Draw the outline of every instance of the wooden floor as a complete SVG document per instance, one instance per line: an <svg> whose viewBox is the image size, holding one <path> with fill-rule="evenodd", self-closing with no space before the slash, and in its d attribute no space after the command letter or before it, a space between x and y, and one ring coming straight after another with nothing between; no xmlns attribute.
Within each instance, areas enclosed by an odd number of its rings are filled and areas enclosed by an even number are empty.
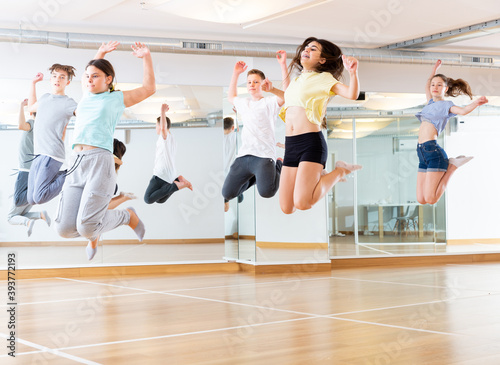
<svg viewBox="0 0 500 365"><path fill-rule="evenodd" d="M294 273L254 276L238 272L227 274L181 274L165 276L126 276L73 279L63 278L21 280L17 282L18 307L17 326L18 331L17 356L14 360L6 355L5 339L0 356L0 364L258 364L377 364L468 364L500 364L500 263L419 267L359 268L311 274ZM0 310L0 336L7 337L6 304ZM6 298L6 281L0 283L0 297Z"/></svg>

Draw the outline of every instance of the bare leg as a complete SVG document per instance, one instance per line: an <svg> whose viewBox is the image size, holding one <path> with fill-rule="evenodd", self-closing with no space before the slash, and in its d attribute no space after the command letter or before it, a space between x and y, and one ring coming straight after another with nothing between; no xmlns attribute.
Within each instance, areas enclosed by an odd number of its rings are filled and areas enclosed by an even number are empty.
<svg viewBox="0 0 500 365"><path fill-rule="evenodd" d="M417 174L417 201L421 204L423 205L427 203L425 199L424 190L425 183L426 181L426 177L427 173L425 172L420 172L420 170Z"/></svg>
<svg viewBox="0 0 500 365"><path fill-rule="evenodd" d="M301 210L305 210L309 209L322 198L323 198L330 189L338 182L343 180L345 176L356 170L360 169L361 165L350 165L340 161L336 163L336 167L332 172L325 174L323 172L323 166L319 163L303 161L299 164L296 181L294 196L295 207Z"/></svg>
<svg viewBox="0 0 500 365"><path fill-rule="evenodd" d="M283 166L281 172L280 178L279 199L281 210L286 214L291 214L295 211L294 198L294 192L296 181L297 170L299 169L295 167Z"/></svg>
<svg viewBox="0 0 500 365"><path fill-rule="evenodd" d="M140 220L134 208L133 207L129 207L125 209L130 213L130 218L128 226L132 228L136 234L140 242L142 242L145 234L145 227L144 223Z"/></svg>
<svg viewBox="0 0 500 365"><path fill-rule="evenodd" d="M427 204L434 204L438 202L440 198L443 194L452 175L458 168L454 165L450 164L446 172L427 172L426 175L424 187L424 199Z"/></svg>
<svg viewBox="0 0 500 365"><path fill-rule="evenodd" d="M93 241L89 241L89 243L93 250L94 249L97 247L99 239L99 237Z"/></svg>

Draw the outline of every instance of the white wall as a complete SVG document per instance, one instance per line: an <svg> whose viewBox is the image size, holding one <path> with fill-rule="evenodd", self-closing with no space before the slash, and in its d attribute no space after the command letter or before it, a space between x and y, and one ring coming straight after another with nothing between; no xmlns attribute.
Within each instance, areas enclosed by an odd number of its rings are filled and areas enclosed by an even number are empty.
<svg viewBox="0 0 500 365"><path fill-rule="evenodd" d="M499 191L500 181L500 175L498 159L500 155L500 116L466 116L458 118L465 123L459 123L458 131L449 135L446 139L446 151L449 157L455 157L459 155L467 155L474 156L473 160L457 170L452 177L447 190L447 239L467 239L500 238L500 195Z"/></svg>

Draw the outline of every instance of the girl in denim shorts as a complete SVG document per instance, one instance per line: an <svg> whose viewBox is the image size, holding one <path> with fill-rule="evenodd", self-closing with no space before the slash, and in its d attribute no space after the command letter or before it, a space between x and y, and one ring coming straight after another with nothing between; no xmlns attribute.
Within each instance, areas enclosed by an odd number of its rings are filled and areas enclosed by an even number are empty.
<svg viewBox="0 0 500 365"><path fill-rule="evenodd" d="M472 100L472 93L469 84L461 79L454 80L436 72L442 64L439 59L434 66L433 71L426 85L426 93L428 104L415 116L420 120L421 124L419 131L417 150L419 161L417 180L417 199L420 204L436 204L444 192L451 176L461 166L470 161L473 157L460 156L448 159L446 152L437 143L437 137L444 129L449 119L456 115L465 115L471 112L477 107L489 101L483 96L464 107L455 106L451 101L444 100L444 96L457 96L461 94L468 95Z"/></svg>

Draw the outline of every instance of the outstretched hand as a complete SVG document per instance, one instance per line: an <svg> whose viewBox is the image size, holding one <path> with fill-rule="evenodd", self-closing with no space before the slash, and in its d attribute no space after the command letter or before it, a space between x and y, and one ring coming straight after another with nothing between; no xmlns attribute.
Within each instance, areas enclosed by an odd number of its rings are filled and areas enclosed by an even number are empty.
<svg viewBox="0 0 500 365"><path fill-rule="evenodd" d="M261 86L262 90L266 92L270 92L273 88L272 82L267 78L263 80Z"/></svg>
<svg viewBox="0 0 500 365"><path fill-rule="evenodd" d="M352 73L357 72L358 64L358 60L355 58L350 56L342 55L342 59L344 67L348 72Z"/></svg>
<svg viewBox="0 0 500 365"><path fill-rule="evenodd" d="M24 99L21 103L21 107L26 107L28 104L28 99Z"/></svg>
<svg viewBox="0 0 500 365"><path fill-rule="evenodd" d="M234 70L237 74L241 74L241 73L245 72L248 66L244 61L238 61L235 65Z"/></svg>
<svg viewBox="0 0 500 365"><path fill-rule="evenodd" d="M106 54L113 51L117 49L117 47L120 43L117 41L111 41L107 43L105 43L103 42L99 48L98 52L102 52L102 53Z"/></svg>
<svg viewBox="0 0 500 365"><path fill-rule="evenodd" d="M33 80L33 83L36 83L42 81L44 77L43 73L39 72L40 73L37 73Z"/></svg>
<svg viewBox="0 0 500 365"><path fill-rule="evenodd" d="M164 114L169 110L169 106L165 103L163 103L161 107L161 113Z"/></svg>
<svg viewBox="0 0 500 365"><path fill-rule="evenodd" d="M278 50L276 53L276 57L278 61L281 65L286 65L287 56L286 51L282 50Z"/></svg>
<svg viewBox="0 0 500 365"><path fill-rule="evenodd" d="M439 69L442 64L442 61L439 59L438 59L435 64L434 67L434 74L436 74L438 69Z"/></svg>
<svg viewBox="0 0 500 365"><path fill-rule="evenodd" d="M476 100L477 106L478 106L488 103L488 99L484 96L482 96Z"/></svg>
<svg viewBox="0 0 500 365"><path fill-rule="evenodd" d="M143 58L148 55L150 55L150 51L148 47L146 45L139 42L135 42L135 44L131 46L131 47L133 51L133 55L139 58Z"/></svg>

